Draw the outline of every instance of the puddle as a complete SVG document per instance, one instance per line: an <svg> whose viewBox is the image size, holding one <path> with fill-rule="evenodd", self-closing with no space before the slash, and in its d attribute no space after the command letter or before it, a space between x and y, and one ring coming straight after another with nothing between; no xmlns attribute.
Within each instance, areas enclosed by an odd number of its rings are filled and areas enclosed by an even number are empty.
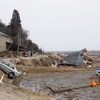
<svg viewBox="0 0 100 100"><path fill-rule="evenodd" d="M86 73L82 72L84 73L63 73L57 74L47 75L36 77L36 76L31 79L23 80L21 81L20 86L21 87L31 89L35 91L39 91L47 94L48 95L52 96L53 97L57 99L55 100L99 100L98 97L99 99L99 94L98 94L99 92L95 95L94 96L94 92L93 88L90 87L88 88L81 89L75 90L71 92L65 92L57 94L54 94L51 92L52 91L44 87L47 86L54 88L52 89L57 89L61 88L59 89L69 88L78 87L85 86L90 84L92 80L91 79L91 75L90 73ZM100 90L100 86L99 89L99 90L98 89L98 87L96 91Z"/></svg>

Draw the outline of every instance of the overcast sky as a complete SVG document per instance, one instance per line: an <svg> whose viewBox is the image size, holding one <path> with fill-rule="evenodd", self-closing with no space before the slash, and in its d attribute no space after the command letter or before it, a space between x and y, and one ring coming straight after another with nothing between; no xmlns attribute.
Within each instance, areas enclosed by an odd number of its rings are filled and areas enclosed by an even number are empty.
<svg viewBox="0 0 100 100"><path fill-rule="evenodd" d="M0 18L4 24L5 23L7 25L9 23L12 16L12 13L14 9L17 9L19 12L22 23L22 27L30 32L29 38L41 48L45 51L61 51L76 50L80 50L84 48L87 48L87 50L100 50L100 0L2 0L0 3Z"/></svg>

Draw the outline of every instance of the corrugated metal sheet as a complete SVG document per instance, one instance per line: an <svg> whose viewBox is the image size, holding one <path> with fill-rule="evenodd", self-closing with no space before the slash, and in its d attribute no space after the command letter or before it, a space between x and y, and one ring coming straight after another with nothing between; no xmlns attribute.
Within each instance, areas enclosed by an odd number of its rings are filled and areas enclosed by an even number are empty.
<svg viewBox="0 0 100 100"><path fill-rule="evenodd" d="M83 65L83 51L77 51L79 52L75 52L71 53L63 59L63 60L67 62L68 65L81 66Z"/></svg>

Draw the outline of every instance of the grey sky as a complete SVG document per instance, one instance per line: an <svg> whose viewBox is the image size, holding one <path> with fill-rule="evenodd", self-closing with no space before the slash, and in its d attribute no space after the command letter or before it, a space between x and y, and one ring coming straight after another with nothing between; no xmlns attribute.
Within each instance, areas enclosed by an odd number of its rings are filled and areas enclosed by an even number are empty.
<svg viewBox="0 0 100 100"><path fill-rule="evenodd" d="M19 11L22 23L23 28L30 31L28 32L30 33L29 37L32 41L39 45L39 47L46 51L51 51L78 50L85 48L86 48L89 50L100 50L100 45L99 47L100 41L100 0L2 0L0 4L0 19L6 24L8 24L9 23L12 16L13 9L17 9Z"/></svg>

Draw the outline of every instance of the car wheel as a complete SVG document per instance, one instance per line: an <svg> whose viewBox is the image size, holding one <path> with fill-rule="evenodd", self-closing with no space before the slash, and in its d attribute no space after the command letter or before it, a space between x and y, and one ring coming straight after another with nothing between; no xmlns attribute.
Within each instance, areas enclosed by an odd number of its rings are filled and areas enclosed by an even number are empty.
<svg viewBox="0 0 100 100"><path fill-rule="evenodd" d="M15 74L12 72L11 71L8 75L8 78L12 78L11 79L15 78Z"/></svg>

